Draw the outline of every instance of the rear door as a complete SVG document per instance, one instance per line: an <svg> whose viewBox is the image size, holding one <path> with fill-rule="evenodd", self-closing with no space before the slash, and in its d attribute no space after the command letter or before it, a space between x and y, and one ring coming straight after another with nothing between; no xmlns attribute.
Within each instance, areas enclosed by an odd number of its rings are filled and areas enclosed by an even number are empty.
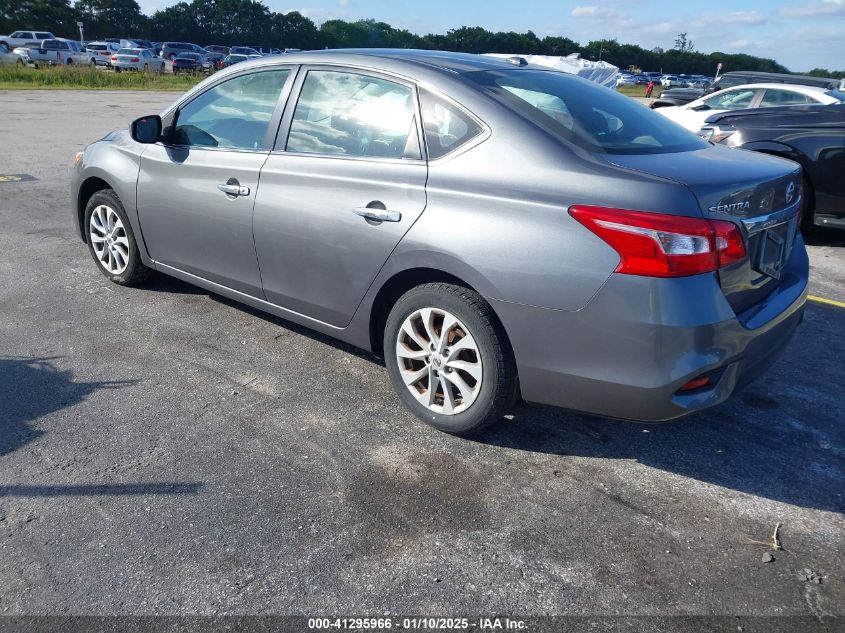
<svg viewBox="0 0 845 633"><path fill-rule="evenodd" d="M280 66L245 72L218 82L180 106L174 116L167 142L152 145L142 154L137 190L137 203L141 227L150 254L157 262L254 296L263 295L253 241L252 216L260 169L266 160L276 134L287 87L295 72L295 66Z"/></svg>
<svg viewBox="0 0 845 633"><path fill-rule="evenodd" d="M422 156L416 87L401 79L365 71L332 67L310 67L301 72L275 147L263 169L254 214L255 245L260 264L265 295L268 301L335 326L346 326L380 268L425 207L427 168Z"/></svg>

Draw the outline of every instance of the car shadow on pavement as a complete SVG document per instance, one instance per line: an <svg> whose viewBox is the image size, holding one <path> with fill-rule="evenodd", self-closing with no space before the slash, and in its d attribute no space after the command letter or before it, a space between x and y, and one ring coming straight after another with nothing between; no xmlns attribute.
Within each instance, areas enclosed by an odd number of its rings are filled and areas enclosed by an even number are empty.
<svg viewBox="0 0 845 633"><path fill-rule="evenodd" d="M100 389L117 389L136 383L133 381L74 382L72 372L58 368L52 363L57 358L17 357L0 357L0 456L14 451L41 436L45 432L33 427L31 423L41 417L82 401L91 394Z"/></svg>
<svg viewBox="0 0 845 633"><path fill-rule="evenodd" d="M845 512L845 430L836 420L793 415L788 402L779 403L761 391L749 389L721 407L674 422L651 424L596 418L548 408L523 404L516 409L514 417L475 440L492 445L565 457L585 457L612 460L626 460L709 484L793 505L840 513Z"/></svg>
<svg viewBox="0 0 845 633"><path fill-rule="evenodd" d="M803 235L805 242L808 246L833 246L840 247L845 246L845 232L840 229L833 229L825 227L813 226L808 229L803 230Z"/></svg>

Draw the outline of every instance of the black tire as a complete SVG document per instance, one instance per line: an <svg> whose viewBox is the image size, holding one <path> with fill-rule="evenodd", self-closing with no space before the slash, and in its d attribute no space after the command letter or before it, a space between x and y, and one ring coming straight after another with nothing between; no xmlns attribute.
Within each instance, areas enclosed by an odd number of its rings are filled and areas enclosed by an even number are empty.
<svg viewBox="0 0 845 633"><path fill-rule="evenodd" d="M118 285L135 286L143 284L151 275L153 271L143 264L132 228L124 208L117 194L112 189L107 189L96 192L86 205L83 228L90 253L101 273ZM113 274L105 268L96 255L91 237L90 222L94 209L101 205L105 205L113 209L119 217L124 227L128 245L129 258L126 268L121 274Z"/></svg>
<svg viewBox="0 0 845 633"><path fill-rule="evenodd" d="M802 174L802 191L803 197L802 201L801 216L802 227L809 231L814 225L815 203L815 193L812 185L806 174Z"/></svg>
<svg viewBox="0 0 845 633"><path fill-rule="evenodd" d="M518 381L515 361L507 339L487 302L476 292L454 284L435 282L415 287L404 294L391 309L385 325L383 346L385 361L391 381L404 404L420 419L439 430L458 435L466 435L476 433L501 419L516 402L518 391ZM460 413L449 415L434 412L418 401L405 384L395 352L400 329L405 319L419 309L425 307L438 308L450 312L464 324L475 341L479 351L483 372L479 394L469 407Z"/></svg>

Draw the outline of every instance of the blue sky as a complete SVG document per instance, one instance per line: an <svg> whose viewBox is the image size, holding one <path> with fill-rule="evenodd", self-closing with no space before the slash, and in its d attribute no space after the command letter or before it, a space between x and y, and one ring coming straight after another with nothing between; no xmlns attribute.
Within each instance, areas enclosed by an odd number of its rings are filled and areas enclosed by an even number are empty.
<svg viewBox="0 0 845 633"><path fill-rule="evenodd" d="M676 0L455 0L425 0L414 2L393 0L263 0L274 12L297 10L319 23L332 18L348 19L373 18L419 33L441 32L462 26L480 26L493 30L533 31L539 35L563 35L582 43L591 39L612 38L650 48L657 46L672 48L677 33L686 32L699 51L743 52L775 59L794 71L804 71L817 67L840 70L845 68L845 0L708 0L704 2L684 2ZM176 0L138 0L145 13L173 4Z"/></svg>

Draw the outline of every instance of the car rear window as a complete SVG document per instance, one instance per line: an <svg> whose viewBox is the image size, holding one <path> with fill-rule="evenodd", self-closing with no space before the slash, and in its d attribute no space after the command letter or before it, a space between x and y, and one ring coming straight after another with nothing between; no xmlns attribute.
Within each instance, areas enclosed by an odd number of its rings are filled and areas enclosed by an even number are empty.
<svg viewBox="0 0 845 633"><path fill-rule="evenodd" d="M567 141L589 150L613 154L651 154L687 151L704 148L709 145L696 135L630 98L592 82L559 72L527 69L475 72L466 74L493 97L519 114Z"/></svg>
<svg viewBox="0 0 845 633"><path fill-rule="evenodd" d="M102 44L89 44L87 47L88 50L99 51L107 50L107 46Z"/></svg>
<svg viewBox="0 0 845 633"><path fill-rule="evenodd" d="M118 51L118 54L127 55L133 55L137 56L141 54L141 50L137 49L123 48Z"/></svg>

